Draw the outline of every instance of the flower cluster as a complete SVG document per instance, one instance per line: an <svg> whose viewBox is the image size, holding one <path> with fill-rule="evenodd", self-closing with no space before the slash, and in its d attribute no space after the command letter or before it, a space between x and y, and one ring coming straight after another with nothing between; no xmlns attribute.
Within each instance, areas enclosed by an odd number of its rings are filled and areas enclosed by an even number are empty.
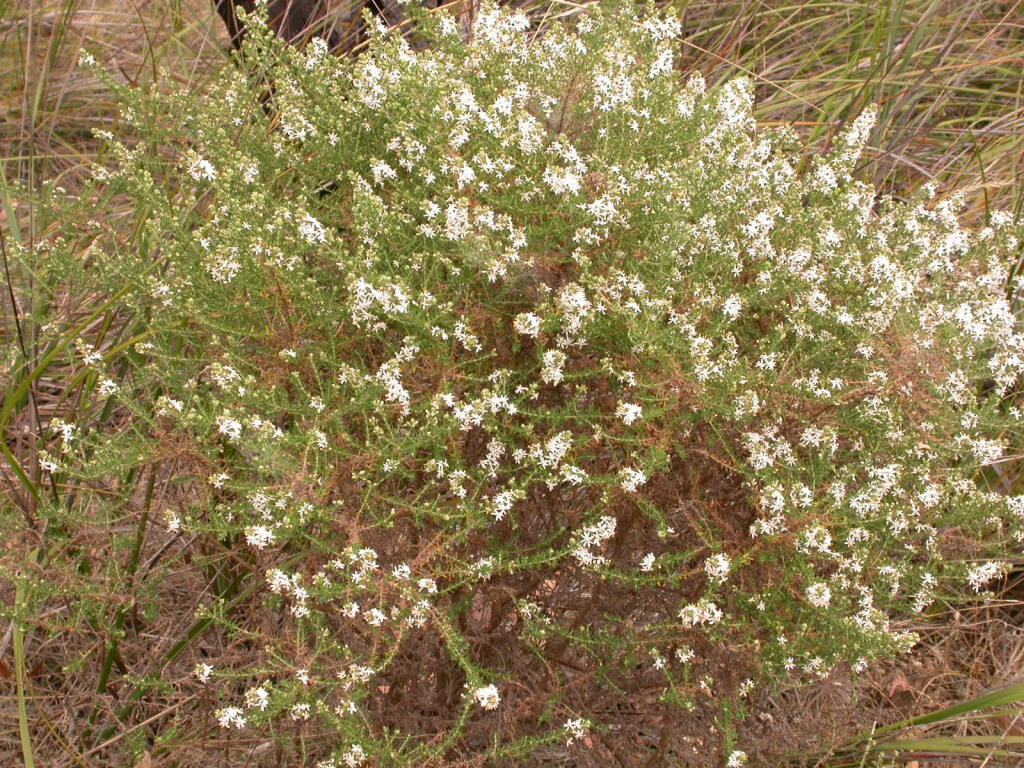
<svg viewBox="0 0 1024 768"><path fill-rule="evenodd" d="M875 115L869 108L803 174L794 131L756 126L752 82L741 77L708 94L700 74L678 75L676 20L599 8L534 40L526 15L483 3L466 39L444 12L417 15L426 50L382 32L355 62L286 47L254 16L243 53L201 93L115 86L130 114L150 116L131 151L114 139L96 184L135 200L161 256L154 264L134 252L103 262L148 339L132 349L132 376L119 383L99 373L95 390L122 410L136 441L125 462L174 455L166 533L207 541L218 583L253 584L252 604L235 616L211 613L240 646L261 649L249 666L233 657L196 668L200 681L247 678L215 713L224 729L316 728L333 736L320 765L433 764L459 739L499 761L555 739L586 745L650 658L666 701L686 710L751 695L757 681L811 679L905 649L915 642L894 620L927 607L951 583L981 589L1006 571L998 558L1024 537L1024 501L988 490L979 473L1009 454L1021 414L1012 397L1024 367L1024 341L1003 290L1020 231L999 211L977 232L959 225L957 198L890 201L853 177ZM54 421L47 471L69 472L80 437L72 424ZM119 444L84 453L82 473L102 474ZM747 757L730 746L721 760L738 767ZM427 718L431 738L401 730ZM104 356L87 349L86 364L100 366Z"/></svg>

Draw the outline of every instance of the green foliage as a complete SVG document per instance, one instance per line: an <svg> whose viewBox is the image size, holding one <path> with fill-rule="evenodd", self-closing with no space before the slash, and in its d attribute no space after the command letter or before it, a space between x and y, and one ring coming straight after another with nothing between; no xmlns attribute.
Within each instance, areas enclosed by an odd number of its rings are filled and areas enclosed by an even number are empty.
<svg viewBox="0 0 1024 768"><path fill-rule="evenodd" d="M966 581L978 590L1002 571L995 558L1024 537L1024 497L1000 496L980 484L980 468L1002 461L1021 414L1013 402L1024 350L1004 288L1020 234L1010 216L997 211L983 230L961 228L956 197L895 202L853 178L876 113L870 108L801 173L796 134L755 125L751 82L739 78L708 94L699 75L682 83L674 68L678 22L605 6L533 40L525 16L484 6L467 44L449 16L421 15L431 48L414 53L402 38L381 34L355 63L332 58L316 40L303 53L285 46L254 20L245 52L201 92L162 85L132 88L108 77L127 128L109 141L86 206L128 199L136 213L128 234L88 222L14 257L83 293L113 298L87 316L90 324L113 306L133 319L104 350L69 344L82 324L52 327L54 355L71 354L96 407L118 415L88 432L54 421L40 466L56 482L84 485L168 465L150 520L208 543L211 593L188 636L216 624L252 656L199 662L197 678L223 684L220 725L270 732L283 720L329 733L316 756L327 765L428 765L460 754L515 759L602 728L602 711L643 689L685 712L702 693L720 702L729 750L742 700L758 683L809 680L909 648L916 640L889 625ZM112 525L131 486L109 490ZM127 570L110 576L131 584L141 556L134 545ZM242 618L231 613L242 595L252 604Z"/></svg>

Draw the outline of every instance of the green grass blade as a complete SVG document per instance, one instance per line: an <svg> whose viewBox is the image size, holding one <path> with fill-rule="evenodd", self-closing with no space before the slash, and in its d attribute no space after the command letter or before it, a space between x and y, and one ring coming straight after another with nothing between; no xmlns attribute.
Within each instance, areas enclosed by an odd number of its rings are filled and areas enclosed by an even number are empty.
<svg viewBox="0 0 1024 768"><path fill-rule="evenodd" d="M35 763L28 719L26 685L27 681L24 636L24 629L15 618L13 630L13 648L16 678L16 689L19 732L19 736L25 768L35 768ZM19 584L16 590L15 604L16 608L23 607L25 600L25 589L23 584ZM35 552L31 560L35 559Z"/></svg>
<svg viewBox="0 0 1024 768"><path fill-rule="evenodd" d="M963 715L972 714L993 707L1004 707L1010 705L1024 703L1024 684L1017 684L955 705L948 708L898 722L876 730L875 735L889 733L906 728L928 725Z"/></svg>

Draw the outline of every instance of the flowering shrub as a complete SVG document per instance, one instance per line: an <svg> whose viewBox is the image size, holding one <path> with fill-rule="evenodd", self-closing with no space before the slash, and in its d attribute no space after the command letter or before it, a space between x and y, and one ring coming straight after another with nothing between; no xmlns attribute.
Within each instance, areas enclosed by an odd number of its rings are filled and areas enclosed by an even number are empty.
<svg viewBox="0 0 1024 768"><path fill-rule="evenodd" d="M111 141L96 187L134 201L140 228L128 239L99 228L88 264L53 256L75 283L118 293L138 324L127 371L118 376L93 349L79 351L122 416L116 433L73 436L74 425L54 422L46 470L88 482L122 465L162 462L162 517L168 529L215 542L231 578L262 584L240 614L212 601L205 610L238 646L251 649L246 663L198 660L195 674L219 699L216 719L225 730L271 730L284 721L320 734L321 766L428 765L457 759L516 760L542 749L588 749L629 706L665 729L706 699L735 714L758 683L812 679L906 649L915 638L894 628L893 619L925 610L947 585L981 588L1005 568L993 559L1024 536L1024 500L988 490L983 467L1001 462L1020 413L1009 397L1024 366L1024 343L1004 293L1015 226L1002 212L976 232L957 224L957 199L884 200L851 176L875 118L869 110L801 174L798 136L754 124L751 82L740 78L709 94L698 74L683 82L674 66L678 23L605 8L535 38L523 15L483 6L467 44L450 16L420 13L419 28L433 46L415 54L401 38L381 33L355 63L333 59L316 39L303 53L285 46L254 21L244 54L204 93L118 86L124 119L138 139ZM722 717L724 757L737 766L745 759Z"/></svg>

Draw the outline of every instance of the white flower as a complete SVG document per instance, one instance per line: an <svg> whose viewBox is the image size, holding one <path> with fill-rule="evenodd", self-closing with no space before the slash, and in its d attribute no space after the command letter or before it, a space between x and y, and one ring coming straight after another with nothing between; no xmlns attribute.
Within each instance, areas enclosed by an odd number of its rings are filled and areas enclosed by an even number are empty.
<svg viewBox="0 0 1024 768"><path fill-rule="evenodd" d="M368 681L373 675L374 671L371 667L355 664L351 664L348 668L348 673L355 681L360 683Z"/></svg>
<svg viewBox="0 0 1024 768"><path fill-rule="evenodd" d="M216 711L214 714L222 728L229 728L233 727L239 729L245 727L245 720L242 709L235 707L227 707Z"/></svg>
<svg viewBox="0 0 1024 768"><path fill-rule="evenodd" d="M38 452L38 462L41 470L53 473L61 470L60 465L54 461L52 457L45 451L42 450Z"/></svg>
<svg viewBox="0 0 1024 768"><path fill-rule="evenodd" d="M243 426L239 421L223 416L217 418L218 432L224 435L231 441L238 441L241 437Z"/></svg>
<svg viewBox="0 0 1024 768"><path fill-rule="evenodd" d="M540 333L542 319L534 313L520 313L514 319L513 326L517 333L528 336L535 337Z"/></svg>
<svg viewBox="0 0 1024 768"><path fill-rule="evenodd" d="M970 569L967 574L967 582L975 592L979 592L984 585L1008 572L1011 566L1009 562L991 561L980 564Z"/></svg>
<svg viewBox="0 0 1024 768"><path fill-rule="evenodd" d="M201 663L195 666L193 670L193 675L202 683L208 682L213 671L213 665Z"/></svg>
<svg viewBox="0 0 1024 768"><path fill-rule="evenodd" d="M98 391L101 396L111 396L119 390L118 384L112 380L107 378L104 378L99 381Z"/></svg>
<svg viewBox="0 0 1024 768"><path fill-rule="evenodd" d="M566 744L568 746L578 739L583 737L586 731L590 726L590 721L581 718L575 719L568 719L565 723L563 727L567 735Z"/></svg>
<svg viewBox="0 0 1024 768"><path fill-rule="evenodd" d="M307 214L298 227L299 234L311 245L326 243L327 239L326 231L321 223L311 216Z"/></svg>
<svg viewBox="0 0 1024 768"><path fill-rule="evenodd" d="M919 493L917 497L923 506L927 508L931 508L937 506L942 500L942 488L938 484L932 483L925 487L925 489Z"/></svg>
<svg viewBox="0 0 1024 768"><path fill-rule="evenodd" d="M488 578L493 574L496 564L495 560L491 557L481 557L471 565L471 570L477 577L484 578Z"/></svg>
<svg viewBox="0 0 1024 768"><path fill-rule="evenodd" d="M551 189L557 195L563 195L570 194L575 195L579 193L581 188L581 180L577 174L570 169L562 169L556 170L550 167L545 170L543 176L543 180Z"/></svg>
<svg viewBox="0 0 1024 768"><path fill-rule="evenodd" d="M519 118L517 125L517 132L518 136L517 143L520 150L527 154L535 152L542 147L546 133L540 124L532 115L526 114Z"/></svg>
<svg viewBox="0 0 1024 768"><path fill-rule="evenodd" d="M244 696L246 706L264 711L267 709L269 701L269 695L265 688L260 686L247 689Z"/></svg>
<svg viewBox="0 0 1024 768"><path fill-rule="evenodd" d="M103 361L103 355L95 350L94 346L87 344L82 344L80 350L84 354L83 361L84 364L89 366L96 365Z"/></svg>
<svg viewBox="0 0 1024 768"><path fill-rule="evenodd" d="M214 181L217 177L217 172L214 166L206 159L196 156L190 164L188 170L189 175L196 181Z"/></svg>
<svg viewBox="0 0 1024 768"><path fill-rule="evenodd" d="M371 171L374 177L375 183L379 185L385 180L393 179L397 178L397 174L393 168L383 161L377 160L371 164Z"/></svg>
<svg viewBox="0 0 1024 768"><path fill-rule="evenodd" d="M983 465L997 464L1004 454L1004 447L1000 441L996 440L978 439L970 442L971 447L978 461Z"/></svg>
<svg viewBox="0 0 1024 768"><path fill-rule="evenodd" d="M562 315L563 321L563 337L570 339L577 337L593 311L593 306L583 287L575 283L570 283L561 287L556 298L556 303Z"/></svg>
<svg viewBox="0 0 1024 768"><path fill-rule="evenodd" d="M740 750L733 750L727 758L726 768L742 768L746 763L748 758L746 753Z"/></svg>
<svg viewBox="0 0 1024 768"><path fill-rule="evenodd" d="M358 745L354 745L343 755L342 760L347 768L357 768L365 762L366 756L364 749Z"/></svg>
<svg viewBox="0 0 1024 768"><path fill-rule="evenodd" d="M76 425L68 423L59 418L53 418L50 424L50 428L61 434L62 446L64 450L68 450L75 437Z"/></svg>
<svg viewBox="0 0 1024 768"><path fill-rule="evenodd" d="M411 574L411 569L408 565L403 563L394 567L392 571L393 575L396 579L405 580L410 578Z"/></svg>
<svg viewBox="0 0 1024 768"><path fill-rule="evenodd" d="M182 521L179 515L172 510L165 510L164 514L165 526L169 532L176 533L180 530Z"/></svg>
<svg viewBox="0 0 1024 768"><path fill-rule="evenodd" d="M730 570L731 564L730 558L722 552L711 556L705 561L704 566L705 571L708 578L712 583L723 583L727 578Z"/></svg>
<svg viewBox="0 0 1024 768"><path fill-rule="evenodd" d="M490 500L490 512L496 521L501 521L512 508L515 504L516 498L515 492L506 490L498 493Z"/></svg>
<svg viewBox="0 0 1024 768"><path fill-rule="evenodd" d="M551 468L558 466L572 448L572 434L568 431L562 431L552 437L546 442L541 450L534 450L537 460L542 467Z"/></svg>
<svg viewBox="0 0 1024 768"><path fill-rule="evenodd" d="M695 657L695 652L689 646L683 645L676 649L675 654L677 660L681 663L687 663Z"/></svg>
<svg viewBox="0 0 1024 768"><path fill-rule="evenodd" d="M572 485L577 486L582 485L587 479L587 473L582 469L574 465L568 464L562 464L559 468L560 475L564 481Z"/></svg>
<svg viewBox="0 0 1024 768"><path fill-rule="evenodd" d="M499 692L496 686L492 684L474 690L474 697L479 705L483 708L489 710L494 710L498 707L500 700Z"/></svg>
<svg viewBox="0 0 1024 768"><path fill-rule="evenodd" d="M684 628L688 629L697 626L717 624L723 619L724 615L714 602L703 599L696 603L685 606L679 613L679 617Z"/></svg>
<svg viewBox="0 0 1024 768"><path fill-rule="evenodd" d="M658 57L649 70L648 75L648 79L654 79L662 75L669 74L673 71L673 53L670 47L660 49Z"/></svg>
<svg viewBox="0 0 1024 768"><path fill-rule="evenodd" d="M246 542L257 549L264 549L271 545L275 542L275 535L273 530L266 526L251 526L245 529Z"/></svg>
<svg viewBox="0 0 1024 768"><path fill-rule="evenodd" d="M463 239L468 236L471 230L468 205L464 200L460 200L449 205L445 212L445 234L448 239L454 241L458 241Z"/></svg>
<svg viewBox="0 0 1024 768"><path fill-rule="evenodd" d="M653 570L655 564L656 556L652 553L648 553L641 560L639 568L642 572L649 572Z"/></svg>
<svg viewBox="0 0 1024 768"><path fill-rule="evenodd" d="M616 417L620 418L627 426L632 424L642 417L643 410L641 406L636 404L623 402L619 404L615 412Z"/></svg>
<svg viewBox="0 0 1024 768"><path fill-rule="evenodd" d="M598 522L592 525L584 527L579 534L579 541L581 546L585 548L600 545L613 536L617 527L617 521L615 517L607 515L601 517Z"/></svg>
<svg viewBox="0 0 1024 768"><path fill-rule="evenodd" d="M741 298L737 296L731 296L725 300L722 311L729 319L736 319L740 314L742 309L743 303Z"/></svg>
<svg viewBox="0 0 1024 768"><path fill-rule="evenodd" d="M817 525L804 530L799 537L798 549L805 554L811 554L817 552L824 554L832 554L831 548L833 541L831 534L823 526Z"/></svg>
<svg viewBox="0 0 1024 768"><path fill-rule="evenodd" d="M292 588L292 581L284 572L279 569L269 569L265 575L268 586L273 594L281 594Z"/></svg>
<svg viewBox="0 0 1024 768"><path fill-rule="evenodd" d="M814 179L818 190L826 192L836 189L838 185L838 179L834 168L825 162L820 162L815 169L814 174Z"/></svg>
<svg viewBox="0 0 1024 768"><path fill-rule="evenodd" d="M566 362L567 358L565 354L559 350L551 350L543 354L543 368L541 373L541 377L544 382L549 384L556 385L562 381L564 377L562 369Z"/></svg>
<svg viewBox="0 0 1024 768"><path fill-rule="evenodd" d="M579 207L591 215L596 225L603 226L610 224L618 214L614 199L610 195L605 195L588 204L580 204Z"/></svg>
<svg viewBox="0 0 1024 768"><path fill-rule="evenodd" d="M621 487L628 492L634 492L647 481L647 477L645 473L640 470L632 468L626 468L620 471L621 483Z"/></svg>
<svg viewBox="0 0 1024 768"><path fill-rule="evenodd" d="M824 582L819 582L813 584L808 587L805 593L810 604L819 608L828 608L832 597L830 588Z"/></svg>
<svg viewBox="0 0 1024 768"><path fill-rule="evenodd" d="M170 415L172 411L178 413L182 413L183 409L183 405L182 401L171 398L165 395L162 395L156 399L155 410L155 414L163 416Z"/></svg>
<svg viewBox="0 0 1024 768"><path fill-rule="evenodd" d="M305 703L301 703L293 706L290 711L291 718L297 721L304 720L308 720L311 715L311 708L309 704Z"/></svg>

